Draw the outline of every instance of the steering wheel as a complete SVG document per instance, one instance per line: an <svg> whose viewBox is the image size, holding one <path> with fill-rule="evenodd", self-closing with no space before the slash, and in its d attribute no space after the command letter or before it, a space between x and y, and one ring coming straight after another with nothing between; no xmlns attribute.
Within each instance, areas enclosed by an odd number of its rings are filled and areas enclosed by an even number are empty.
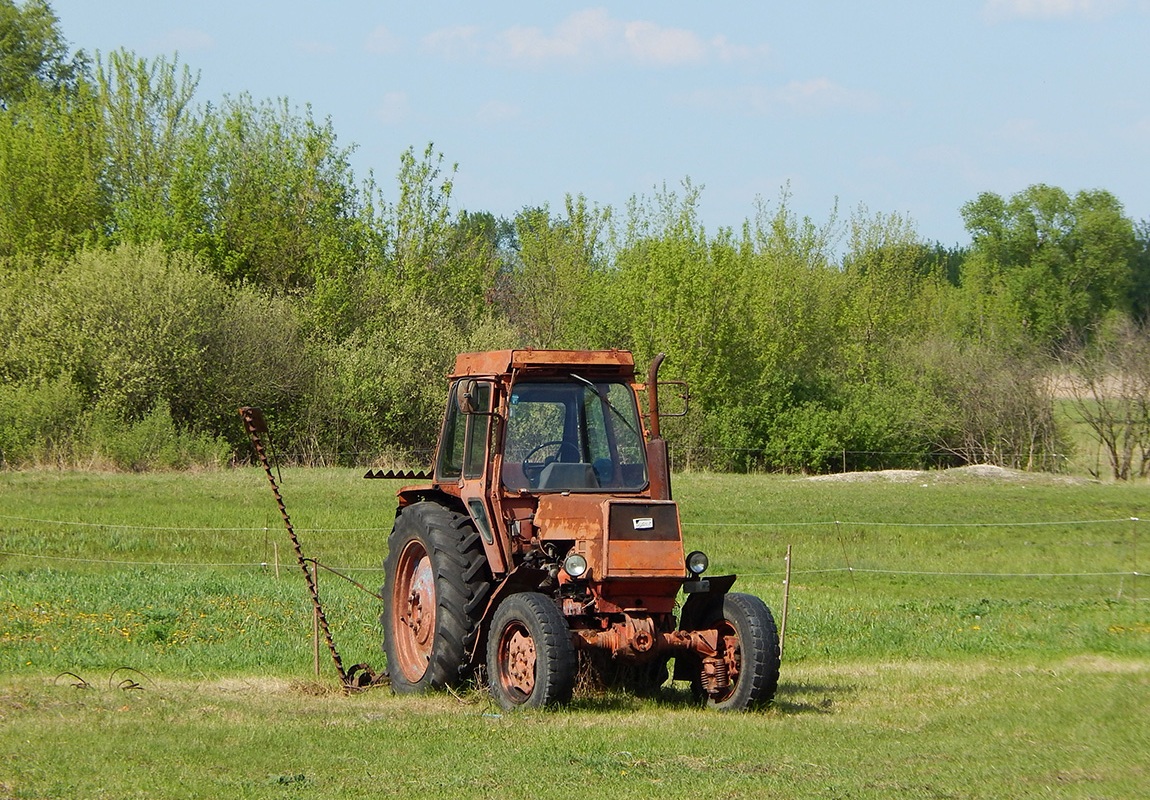
<svg viewBox="0 0 1150 800"><path fill-rule="evenodd" d="M536 487L543 470L548 464L559 460L565 449L569 452L574 454L574 461L580 461L582 457L576 445L568 440L551 440L543 443L530 450L523 458L521 466L525 476L532 487ZM532 462L531 458L537 453L550 447L557 447L555 453L547 457L542 462Z"/></svg>

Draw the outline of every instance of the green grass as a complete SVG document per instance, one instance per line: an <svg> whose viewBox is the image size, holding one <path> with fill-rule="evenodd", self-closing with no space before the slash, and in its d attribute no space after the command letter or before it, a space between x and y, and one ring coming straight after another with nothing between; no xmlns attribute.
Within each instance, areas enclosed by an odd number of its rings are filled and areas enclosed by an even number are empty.
<svg viewBox="0 0 1150 800"><path fill-rule="evenodd" d="M480 691L426 698L393 697L386 689L351 697L337 693L326 651L320 680L312 675L311 604L261 470L187 474L0 473L0 797L569 796L579 787L600 797L729 797L1138 797L1150 777L1142 755L1150 749L1150 617L1145 568L1149 511L1147 485L1070 482L1040 476L1003 480L934 473L908 483L808 481L774 476L683 475L676 482L688 546L709 552L713 573L738 572L737 589L759 594L781 614L785 549L791 545L793 569L781 689L776 704L765 713L730 716L698 712L678 685L653 701L583 693L563 712L501 716ZM308 555L342 568L371 589L377 586L397 485L344 470L287 470L281 488ZM323 572L320 586L344 661L380 663L377 599Z"/></svg>
<svg viewBox="0 0 1150 800"><path fill-rule="evenodd" d="M141 690L122 690L101 684L87 690L26 678L0 683L0 795L14 797L99 797L278 798L449 797L808 798L960 797L965 798L1081 797L1133 798L1142 796L1147 782L1145 701L1150 675L1147 666L1080 657L1037 667L979 661L954 669L946 663L804 664L788 668L776 705L764 714L723 715L696 710L675 694L641 703L626 697L581 698L561 712L501 715L480 695L398 698L380 690L346 698L311 684L251 679L210 682L144 682Z"/></svg>

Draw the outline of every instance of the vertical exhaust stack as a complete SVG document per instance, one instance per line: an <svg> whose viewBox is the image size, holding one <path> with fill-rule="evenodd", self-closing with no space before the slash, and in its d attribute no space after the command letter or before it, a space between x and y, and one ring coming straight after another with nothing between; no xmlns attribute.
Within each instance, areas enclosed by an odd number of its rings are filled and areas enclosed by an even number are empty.
<svg viewBox="0 0 1150 800"><path fill-rule="evenodd" d="M665 353L659 353L650 365L647 381L647 392L649 404L649 437L646 447L651 493L654 500L672 500L669 457L667 443L660 435L658 400L658 371L665 357Z"/></svg>

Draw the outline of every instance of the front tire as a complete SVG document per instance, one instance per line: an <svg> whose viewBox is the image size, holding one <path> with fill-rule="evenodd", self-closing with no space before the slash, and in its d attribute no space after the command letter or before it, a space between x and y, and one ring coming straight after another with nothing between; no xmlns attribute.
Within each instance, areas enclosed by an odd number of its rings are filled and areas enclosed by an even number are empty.
<svg viewBox="0 0 1150 800"><path fill-rule="evenodd" d="M566 703L571 698L575 681L577 660L567 623L552 599L537 592L523 592L511 595L501 602L494 613L488 638L486 663L491 693L498 704L507 711L523 708L538 708Z"/></svg>
<svg viewBox="0 0 1150 800"><path fill-rule="evenodd" d="M722 669L727 670L729 681L724 687L708 686L708 678L700 672L692 682L693 693L709 708L724 711L742 711L766 705L772 701L777 689L780 669L780 657L778 631L770 610L758 596L738 593L724 595L721 607L717 605L704 626L718 629Z"/></svg>
<svg viewBox="0 0 1150 800"><path fill-rule="evenodd" d="M469 657L492 582L479 534L468 516L427 500L401 509L389 538L383 590L384 607L381 619L388 673L394 690L400 693L413 693L455 685L469 676Z"/></svg>

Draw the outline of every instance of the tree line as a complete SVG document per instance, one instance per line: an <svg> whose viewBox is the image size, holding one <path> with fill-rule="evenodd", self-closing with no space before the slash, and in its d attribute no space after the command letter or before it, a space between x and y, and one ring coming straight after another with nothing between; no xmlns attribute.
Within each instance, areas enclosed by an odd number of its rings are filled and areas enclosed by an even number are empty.
<svg viewBox="0 0 1150 800"><path fill-rule="evenodd" d="M259 404L270 417L281 452L304 463L425 463L437 436L447 372L458 351L522 346L632 349L641 364L666 351L665 375L690 382L689 421L666 425L673 450L701 469L817 471L985 463L1054 469L1067 446L1053 409L1061 375L1086 416L1107 409L1113 383L1097 377L1099 363L1143 340L1150 309L1150 224L1131 220L1111 193L1034 185L1008 198L984 192L961 208L971 243L950 247L922 240L909 218L857 208L819 222L793 212L786 187L738 225L708 231L697 216L703 189L689 180L635 197L621 210L569 195L562 208L526 207L509 219L453 207L454 167L430 145L401 152L392 186L355 174L330 122L314 120L309 108L243 95L205 102L197 97L197 76L174 58L144 59L123 50L93 58L70 49L46 0L0 0L0 457L7 466L87 464L137 469L220 462L247 454L235 407ZM1126 475L1146 473L1150 413L1140 427L1112 429L1114 459L1128 452ZM1137 422L1136 404L1118 416Z"/></svg>

